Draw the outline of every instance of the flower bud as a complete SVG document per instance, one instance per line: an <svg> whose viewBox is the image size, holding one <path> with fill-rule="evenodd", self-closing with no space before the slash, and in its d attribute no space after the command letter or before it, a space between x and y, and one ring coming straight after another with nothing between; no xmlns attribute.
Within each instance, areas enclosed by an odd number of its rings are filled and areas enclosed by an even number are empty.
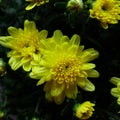
<svg viewBox="0 0 120 120"><path fill-rule="evenodd" d="M5 114L1 109L0 111L0 120L3 120L1 118L3 118Z"/></svg>
<svg viewBox="0 0 120 120"><path fill-rule="evenodd" d="M6 74L5 63L1 57L0 60L0 75L1 77L5 75Z"/></svg>
<svg viewBox="0 0 120 120"><path fill-rule="evenodd" d="M79 10L83 9L83 1L81 0L69 0L67 4L67 9L74 12L75 11L81 11Z"/></svg>

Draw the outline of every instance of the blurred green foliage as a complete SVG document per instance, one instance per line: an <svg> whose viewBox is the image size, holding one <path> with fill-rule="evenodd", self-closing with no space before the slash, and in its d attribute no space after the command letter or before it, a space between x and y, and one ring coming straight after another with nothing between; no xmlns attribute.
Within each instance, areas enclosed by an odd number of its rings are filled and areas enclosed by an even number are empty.
<svg viewBox="0 0 120 120"><path fill-rule="evenodd" d="M113 87L109 81L110 77L115 76L120 77L120 49L119 45L120 33L119 34L120 28L120 23L113 25L109 25L109 29L105 30L100 26L99 21L89 18L89 14L88 9L90 7L85 7L85 9L79 12L71 12L66 9L67 0L62 1L58 0L52 0L48 3L39 7L36 7L30 11L26 11L25 7L29 4L23 0L0 0L0 36L8 35L7 28L11 26L23 28L23 24L26 19L35 21L36 25L39 30L45 29L48 30L49 36L51 36L54 30L60 29L62 32L70 37L75 33L81 35L81 44L85 44L85 48L90 48L92 47L99 51L100 55L98 59L93 62L96 64L96 68L100 73L100 78L91 81L95 84L96 88L95 92L91 93L87 92L83 92L82 97L80 93L79 93L76 100L70 100L66 99L63 104L58 106L54 103L48 103L45 99L43 88L43 86L36 86L37 81L29 78L28 74L21 69L16 71L12 71L10 67L7 63L8 59L6 56L8 49L4 48L0 45L0 57L3 58L6 63L6 67L7 73L4 77L0 77L0 111L3 111L4 115L0 119L7 120L74 120L78 119L73 116L73 105L81 100L80 98L82 98L82 101L90 100L96 104L94 114L91 120L120 120L120 113L119 115L120 106L118 106L116 102L116 98L113 98L110 94L110 89Z"/></svg>

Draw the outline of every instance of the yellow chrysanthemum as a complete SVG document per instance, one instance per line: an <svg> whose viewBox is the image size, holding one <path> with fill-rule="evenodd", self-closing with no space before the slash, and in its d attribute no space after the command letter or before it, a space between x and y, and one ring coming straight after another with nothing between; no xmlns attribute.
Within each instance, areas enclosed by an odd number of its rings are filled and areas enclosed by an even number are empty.
<svg viewBox="0 0 120 120"><path fill-rule="evenodd" d="M76 104L74 107L74 113L75 111L74 115L79 119L82 120L86 120L90 118L91 117L92 117L94 109L94 108L92 107L96 105L90 102L91 101L87 101L81 104Z"/></svg>
<svg viewBox="0 0 120 120"><path fill-rule="evenodd" d="M112 77L110 80L110 82L117 86L117 87L111 89L111 93L114 97L118 98L117 101L117 102L120 106L120 78L116 77Z"/></svg>
<svg viewBox="0 0 120 120"><path fill-rule="evenodd" d="M90 9L90 16L91 18L95 18L99 20L100 21L103 28L106 29L108 28L108 24L117 24L118 22L119 19L120 21L120 1L118 0L97 0L93 3L93 7L94 8Z"/></svg>
<svg viewBox="0 0 120 120"><path fill-rule="evenodd" d="M27 10L31 10L32 9L36 6L39 6L49 2L49 0L26 0L24 1L31 2L25 9Z"/></svg>
<svg viewBox="0 0 120 120"><path fill-rule="evenodd" d="M18 29L14 27L10 27L9 26L8 31L10 35L11 36L1 36L0 39L0 44L5 47L12 49L10 50L12 51L8 52L8 57L10 57L9 62L9 64L13 70L16 70L22 66L25 71L30 71L31 69L31 61L34 59L40 59L41 52L40 51L40 40L45 39L47 36L47 31L45 30L43 30L39 32L36 28L36 26L34 22L32 21L25 20L24 25L24 30L20 28Z"/></svg>
<svg viewBox="0 0 120 120"><path fill-rule="evenodd" d="M48 39L48 41L43 40L42 39L41 44L43 44L43 50L41 50L43 53L43 57L41 61L32 68L32 72L30 73L30 77L36 79L40 79L37 84L38 85L45 83L44 90L46 93L46 98L49 100L54 100L57 104L61 104L66 96L67 98L71 98L75 99L77 95L78 91L77 85L78 86L87 91L94 91L95 89L94 85L86 78L91 77L95 78L99 76L99 74L96 70L92 69L95 68L95 64L91 63L87 63L89 62L97 57L98 57L98 52L92 48L88 49L87 49L83 51L84 46L79 46L80 42L80 38L77 34L73 35L71 39L69 41L69 38L61 33L61 31L57 30L56 30L52 38Z"/></svg>

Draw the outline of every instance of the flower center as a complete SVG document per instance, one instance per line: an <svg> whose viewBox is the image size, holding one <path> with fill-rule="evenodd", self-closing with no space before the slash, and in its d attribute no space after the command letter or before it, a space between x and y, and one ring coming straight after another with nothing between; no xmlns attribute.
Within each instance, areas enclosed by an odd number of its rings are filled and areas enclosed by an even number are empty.
<svg viewBox="0 0 120 120"><path fill-rule="evenodd" d="M32 53L39 53L39 47L40 45L38 36L33 35L35 34L27 35L25 36L24 34L20 36L21 38L21 39L20 41L18 37L16 43L16 47L15 47L17 51L18 51L24 55L22 56L27 55L28 55Z"/></svg>
<svg viewBox="0 0 120 120"><path fill-rule="evenodd" d="M76 80L77 75L78 77L79 71L79 62L77 58L69 57L70 58L65 58L59 61L58 61L53 70L55 73L53 79L54 80L58 81L56 82L60 84L65 83L70 84L74 84Z"/></svg>
<svg viewBox="0 0 120 120"><path fill-rule="evenodd" d="M107 2L103 4L101 8L102 8L103 11L108 11L112 9L113 8L113 4L112 4L108 2Z"/></svg>

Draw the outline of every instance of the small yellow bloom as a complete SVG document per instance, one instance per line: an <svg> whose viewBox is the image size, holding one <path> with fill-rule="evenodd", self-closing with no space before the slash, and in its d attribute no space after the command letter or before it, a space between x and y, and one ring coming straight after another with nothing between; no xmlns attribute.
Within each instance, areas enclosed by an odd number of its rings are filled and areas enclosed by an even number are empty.
<svg viewBox="0 0 120 120"><path fill-rule="evenodd" d="M61 104L64 100L65 97L75 99L77 95L78 91L77 85L78 86L82 89L88 91L93 91L95 90L95 86L86 78L91 77L95 78L99 77L99 73L93 68L95 68L95 64L89 62L98 57L99 53L95 50L92 48L84 50L84 46L79 46L80 42L80 38L77 34L73 35L71 39L70 39L66 36L64 36L60 30L56 30L53 35L53 37L49 38L47 41L43 40L41 42L43 45L41 50L43 54L42 60L37 64L32 67L32 72L30 73L30 77L36 79L40 79L37 84L38 85L45 83L44 90L46 93L46 98L51 101L54 100L57 104Z"/></svg>
<svg viewBox="0 0 120 120"><path fill-rule="evenodd" d="M91 101L87 101L81 104L76 104L74 107L74 113L75 111L74 115L79 119L82 120L86 120L90 118L91 117L92 117L94 109L94 108L92 107L96 105L90 102Z"/></svg>
<svg viewBox="0 0 120 120"><path fill-rule="evenodd" d="M117 87L111 89L111 95L112 95L117 98L118 98L117 101L117 102L120 106L120 78L116 77L112 77L110 80L110 82L117 86Z"/></svg>
<svg viewBox="0 0 120 120"><path fill-rule="evenodd" d="M0 39L0 44L5 47L12 49L10 50L12 51L8 52L8 57L10 57L9 62L9 64L13 70L16 70L22 66L25 71L30 71L31 69L31 63L33 59L39 59L41 58L37 56L41 56L40 47L40 40L45 39L47 36L47 31L45 30L43 30L39 32L36 28L36 26L34 22L32 21L25 20L24 25L24 30L20 28L10 27L9 26L8 31L10 35L11 36L1 36Z"/></svg>
<svg viewBox="0 0 120 120"><path fill-rule="evenodd" d="M31 10L32 9L36 6L39 6L49 2L49 0L26 0L24 1L31 2L25 9L27 10Z"/></svg>
<svg viewBox="0 0 120 120"><path fill-rule="evenodd" d="M93 7L94 8L90 9L90 16L91 18L95 18L99 20L100 21L103 28L106 29L108 28L108 24L117 24L118 22L119 19L120 21L120 1L118 0L97 0L93 3Z"/></svg>

